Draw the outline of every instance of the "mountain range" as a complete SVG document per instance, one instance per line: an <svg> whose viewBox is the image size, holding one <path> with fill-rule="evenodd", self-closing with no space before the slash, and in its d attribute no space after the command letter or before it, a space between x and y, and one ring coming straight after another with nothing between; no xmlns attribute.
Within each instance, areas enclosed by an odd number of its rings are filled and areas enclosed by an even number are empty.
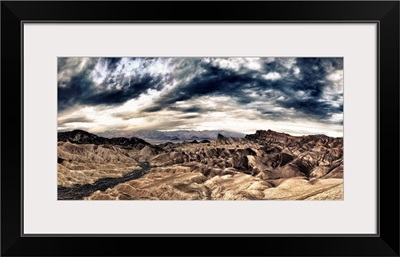
<svg viewBox="0 0 400 257"><path fill-rule="evenodd" d="M68 141L72 143L83 144L87 144L104 145L108 144L112 145L129 146L136 146L134 147L149 145L149 143L139 138L134 137L128 138L123 137L107 138L95 135L85 131L81 130L74 130L72 131L62 132L58 132L58 141L64 142Z"/></svg>
<svg viewBox="0 0 400 257"><path fill-rule="evenodd" d="M237 132L232 131L218 130L204 130L200 131L192 130L161 131L155 130L138 130L140 131L128 132L124 132L125 136L136 137L144 140L152 144L159 144L169 142L174 142L191 141L195 140L199 141L206 140L213 140L217 139L217 135L221 134L227 137L234 137L241 138L245 137L245 134ZM116 135L121 135L120 132L109 131L98 134L105 137L112 137Z"/></svg>
<svg viewBox="0 0 400 257"><path fill-rule="evenodd" d="M179 132L171 133L145 132L134 134L143 138L131 137L104 138L81 130L74 131L58 133L58 175L59 199L85 199L90 200L121 199L135 199L198 200L202 199L217 200L253 200L257 199L284 200L288 199L329 200L343 199L343 138L339 137L335 138L322 135L295 136L270 130L259 130L252 134L233 138L222 131L203 132ZM154 145L144 140L143 137L169 139L166 143ZM180 136L191 140L172 140L171 136ZM215 139L207 140L203 139L211 135Z"/></svg>

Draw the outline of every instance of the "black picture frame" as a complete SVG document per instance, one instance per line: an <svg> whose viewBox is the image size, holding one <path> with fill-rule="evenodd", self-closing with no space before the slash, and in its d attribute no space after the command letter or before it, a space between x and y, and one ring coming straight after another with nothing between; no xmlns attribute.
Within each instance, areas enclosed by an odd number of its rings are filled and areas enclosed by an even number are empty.
<svg viewBox="0 0 400 257"><path fill-rule="evenodd" d="M215 255L238 256L399 256L399 1L309 1L205 2L183 2L163 1L159 2L105 1L69 2L53 1L31 2L19 1L2 1L1 6L1 214L1 255L6 256L165 256L194 256ZM22 118L21 85L23 81L22 70L23 58L21 50L23 24L27 22L88 22L105 23L110 22L177 22L188 23L199 22L216 23L261 22L374 23L378 24L378 118L377 122L378 132L378 233L374 235L349 234L345 235L200 235L145 235L125 236L105 235L25 236L22 232L21 170L23 166L22 151ZM189 253L185 249L192 249Z"/></svg>

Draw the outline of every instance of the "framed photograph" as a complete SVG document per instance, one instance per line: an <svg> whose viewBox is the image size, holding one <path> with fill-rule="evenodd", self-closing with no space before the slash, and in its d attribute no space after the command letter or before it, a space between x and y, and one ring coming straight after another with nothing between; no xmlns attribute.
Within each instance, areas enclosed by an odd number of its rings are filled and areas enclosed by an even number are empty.
<svg viewBox="0 0 400 257"><path fill-rule="evenodd" d="M185 255L294 256L399 256L399 1L228 2L138 2L134 1L42 2L3 1L1 13L2 30L1 81L2 102L1 205L1 254L5 256L127 256L132 255L155 256ZM222 240L228 244L215 244L215 240ZM176 239L186 247L178 247Z"/></svg>

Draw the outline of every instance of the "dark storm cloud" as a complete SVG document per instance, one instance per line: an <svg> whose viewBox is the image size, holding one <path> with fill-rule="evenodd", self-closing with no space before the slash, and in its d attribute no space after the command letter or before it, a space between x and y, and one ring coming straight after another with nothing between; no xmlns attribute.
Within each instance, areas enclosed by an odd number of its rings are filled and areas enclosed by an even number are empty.
<svg viewBox="0 0 400 257"><path fill-rule="evenodd" d="M167 108L167 110L183 112L184 113L194 113L192 112L199 113L206 113L211 111L215 111L216 110L211 108L205 107L195 106L187 107L183 107L171 106Z"/></svg>
<svg viewBox="0 0 400 257"><path fill-rule="evenodd" d="M342 58L298 58L292 66L285 66L284 59L278 59L273 62L263 63L262 68L263 72L242 68L237 71L230 69L221 68L212 63L198 63L203 70L202 74L195 77L187 83L182 83L162 98L155 103L151 110L156 111L167 108L179 101L187 101L202 96L228 96L232 98L240 105L245 106L253 102L256 98L246 92L254 92L265 101L273 102L278 106L285 108L292 108L306 117L327 121L335 113L341 113L343 110L343 104L338 107L334 107L328 102L321 98L326 87L332 86L332 82L326 78L329 73L335 70L343 68ZM282 113L265 109L265 110L260 109L262 113L268 113L270 118L274 117L281 119ZM274 80L269 80L262 76L270 72L274 72L279 74L282 78ZM295 69L299 70L299 74L295 74ZM343 93L338 92L338 97Z"/></svg>
<svg viewBox="0 0 400 257"><path fill-rule="evenodd" d="M237 100L243 103L247 103L251 102L242 91L244 89L256 89L255 85L262 86L266 82L261 82L259 78L255 78L252 76L258 73L254 71L249 71L243 74L240 74L232 70L219 68L211 64L201 63L200 65L203 71L200 75L195 77L188 82L184 82L176 87L156 103L163 108L169 107L178 101L184 101L201 96L207 96L205 95L214 96L223 95L233 97Z"/></svg>
<svg viewBox="0 0 400 257"><path fill-rule="evenodd" d="M201 117L201 115L185 115L181 117L184 119L196 119Z"/></svg>
<svg viewBox="0 0 400 257"><path fill-rule="evenodd" d="M117 66L121 65L123 70L124 66L120 64L122 58L90 58L87 65L83 69L79 69L83 62L69 62L69 58L58 58L58 72L59 76L58 81L58 109L62 111L76 104L91 105L112 105L121 104L131 99L138 97L149 89L160 90L169 76L151 75L147 72L135 74L128 77L120 71L119 74L116 70ZM153 59L148 57L147 62L143 63L140 69L146 69ZM101 83L97 84L93 79L97 76L104 76ZM101 64L105 70L96 71L95 66Z"/></svg>
<svg viewBox="0 0 400 257"><path fill-rule="evenodd" d="M161 111L163 108L162 106L153 106L148 108L147 108L143 110L143 112L147 112L148 113Z"/></svg>
<svg viewBox="0 0 400 257"><path fill-rule="evenodd" d="M128 85L129 82L123 81L122 89L118 89L106 90L98 93L93 91L90 95L83 95L80 101L84 104L92 105L103 104L110 105L123 103L130 99L135 98L139 96L143 93L150 88L161 88L162 85L160 83L162 79L159 77L152 77L148 75L146 75L137 78Z"/></svg>
<svg viewBox="0 0 400 257"><path fill-rule="evenodd" d="M295 117L304 117L329 123L332 114L339 114L343 113L342 92L332 95L328 99L324 94L327 89L335 86L333 82L326 77L334 71L343 69L343 58L259 58L260 65L259 69L252 69L240 64L236 68L224 67L220 61L227 58L211 58L207 61L203 58L172 58L170 72L161 74L145 70L158 60L154 58L144 58L138 68L141 72L128 76L117 69L126 69L119 58L92 58L86 62L82 69L82 63L73 59L59 58L59 81L58 92L59 110L63 110L76 104L91 105L117 105L138 97L151 89L158 91L162 90L167 83L174 82L175 86L162 95L149 107L141 111L145 113L154 113L163 110L178 111L184 113L204 113L216 110L201 106L182 107L177 106L177 102L191 101L199 97L210 96L227 96L240 108L252 108L258 111L267 118L276 120ZM264 106L259 104L255 107L251 105L256 101L268 103ZM122 119L127 119L131 114L121 114ZM279 111L270 106L281 107ZM290 115L286 110L294 110ZM96 79L102 82L96 84ZM339 124L343 121L334 121ZM231 58L234 63L236 58Z"/></svg>
<svg viewBox="0 0 400 257"><path fill-rule="evenodd" d="M328 122L332 114L343 112L343 102L337 106L333 105L332 101L339 101L344 92L339 92L329 100L324 99L323 94L327 87L333 87L333 82L327 79L327 75L333 71L343 69L343 63L341 58L298 58L295 65L300 71L297 77L293 72L293 68L287 69L286 71L274 64L274 69L280 70L285 76L281 79L269 82L268 87L274 90L270 94L274 95L270 99L278 106L288 109L293 109L307 117ZM263 90L261 83L257 90ZM271 115L276 116L273 112L270 112Z"/></svg>

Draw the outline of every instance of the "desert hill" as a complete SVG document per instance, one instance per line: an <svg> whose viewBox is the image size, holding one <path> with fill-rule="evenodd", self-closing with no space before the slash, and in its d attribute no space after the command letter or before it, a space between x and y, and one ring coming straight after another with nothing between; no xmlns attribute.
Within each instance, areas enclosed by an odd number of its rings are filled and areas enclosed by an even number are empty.
<svg viewBox="0 0 400 257"><path fill-rule="evenodd" d="M294 136L269 130L260 130L253 134L237 137L231 137L218 132L214 140L197 140L160 144L156 146L136 137L128 138L103 138L81 130L59 133L58 154L58 178L59 192L63 193L58 199L67 199L71 192L78 192L86 199L216 199L240 200L249 199L343 199L343 138L334 138L323 135ZM141 172L141 176L130 180L120 180L132 171ZM110 187L106 190L103 183L102 190L96 190L100 179L107 179ZM88 185L92 185L90 191L85 192Z"/></svg>

